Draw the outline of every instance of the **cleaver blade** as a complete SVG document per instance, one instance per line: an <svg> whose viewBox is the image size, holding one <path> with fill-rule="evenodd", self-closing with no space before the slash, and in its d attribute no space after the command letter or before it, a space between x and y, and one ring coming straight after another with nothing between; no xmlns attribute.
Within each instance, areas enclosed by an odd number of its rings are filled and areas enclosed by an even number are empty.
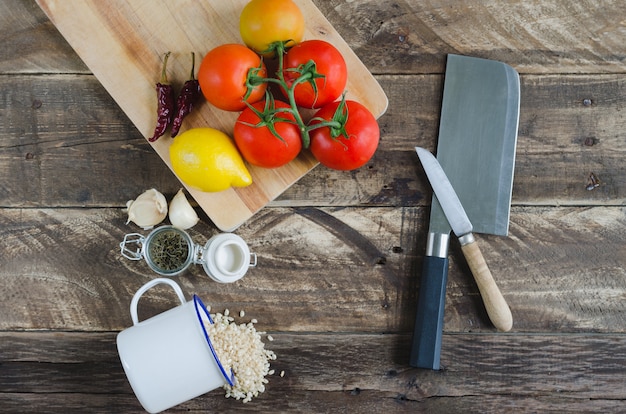
<svg viewBox="0 0 626 414"><path fill-rule="evenodd" d="M448 55L446 69L438 139L437 158L462 204L473 226L473 232L507 236L508 231L520 103L519 74L511 67L501 62L457 55ZM437 199L433 195L426 252L421 278L415 327L410 359L410 366L439 370L448 265L448 250L451 228Z"/></svg>

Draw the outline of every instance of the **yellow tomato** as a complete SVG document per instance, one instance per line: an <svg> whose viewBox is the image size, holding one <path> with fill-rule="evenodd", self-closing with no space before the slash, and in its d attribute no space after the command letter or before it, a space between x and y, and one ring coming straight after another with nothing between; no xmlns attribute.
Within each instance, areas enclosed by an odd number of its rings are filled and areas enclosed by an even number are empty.
<svg viewBox="0 0 626 414"><path fill-rule="evenodd" d="M176 137L170 147L170 157L172 168L180 180L190 186L205 192L216 192L225 190L230 187L244 187L252 184L252 179L234 143L229 136L218 130L211 128L192 128Z"/></svg>
<svg viewBox="0 0 626 414"><path fill-rule="evenodd" d="M302 13L296 4L291 0L251 0L244 8L240 16L240 32L243 42L249 47L259 53L267 55L271 43L278 41L290 42L286 45L290 47L300 42L303 38L305 25Z"/></svg>

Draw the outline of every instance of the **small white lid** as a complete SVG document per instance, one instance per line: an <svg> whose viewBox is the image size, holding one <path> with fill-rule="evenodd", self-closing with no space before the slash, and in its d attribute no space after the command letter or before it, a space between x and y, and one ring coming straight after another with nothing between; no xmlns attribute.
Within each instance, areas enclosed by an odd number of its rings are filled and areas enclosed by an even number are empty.
<svg viewBox="0 0 626 414"><path fill-rule="evenodd" d="M218 282L225 283L232 283L242 278L245 274L251 265L250 260L251 254L248 246L244 240L239 236L231 233L224 233L213 236L205 245L202 256L202 263L205 271L209 277Z"/></svg>

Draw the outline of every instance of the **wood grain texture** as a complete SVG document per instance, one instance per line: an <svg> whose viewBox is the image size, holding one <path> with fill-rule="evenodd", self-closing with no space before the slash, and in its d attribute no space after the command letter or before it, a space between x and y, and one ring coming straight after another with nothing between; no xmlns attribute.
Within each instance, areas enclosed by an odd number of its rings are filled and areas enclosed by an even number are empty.
<svg viewBox="0 0 626 414"><path fill-rule="evenodd" d="M212 282L198 265L176 278L188 296L195 293L216 309L244 310L249 314L257 314L269 330L336 332L412 332L418 288L418 271L425 250L428 210L421 208L269 208L238 231L260 261L241 281L224 285ZM145 263L122 259L118 248L124 234L139 230L126 224L122 209L8 209L0 211L1 286L0 329L119 330L130 324L129 305L133 293L154 276ZM516 332L626 332L622 283L626 275L626 240L621 230L626 226L626 210L622 207L575 208L513 207L509 237L477 236L477 241L504 296L512 310ZM458 244L452 243L444 328L446 332L494 332L473 278ZM143 319L168 308L177 302L169 289L155 290L139 308ZM195 243L204 244L217 230L203 223L190 231Z"/></svg>
<svg viewBox="0 0 626 414"><path fill-rule="evenodd" d="M459 2L447 0L421 1L401 0L382 6L378 0L358 0L353 1L333 0L315 2L373 73L443 73L445 64L445 55L449 53L467 55L503 61L512 65L522 74L576 73L581 74L610 73L624 73L626 33L624 29L623 4L620 0L585 0L572 4L555 1L527 0L500 1L496 0Z"/></svg>
<svg viewBox="0 0 626 414"><path fill-rule="evenodd" d="M79 75L52 75L48 76L0 76L0 114L4 122L0 124L0 132L3 136L0 170L6 181L0 191L0 204L6 206L83 206L122 205L145 189L155 186L164 192L174 193L181 185L169 170L163 168L159 158L94 77ZM522 102L513 193L513 205L623 205L626 198L626 175L623 160L626 156L621 131L626 130L626 119L620 114L626 102L625 81L615 74L587 76L522 76ZM385 76L378 78L391 98L390 111L379 120L382 133L380 146L373 160L362 169L349 173L320 168L315 169L270 204L275 206L316 205L429 205L430 190L413 150L418 145L434 150L441 97L442 77L437 75L424 76ZM589 175L593 172L602 181L598 188L587 190ZM66 169L69 164L76 173L69 176L56 173ZM113 194L110 188L113 182L116 186Z"/></svg>
<svg viewBox="0 0 626 414"><path fill-rule="evenodd" d="M487 313L495 328L502 332L507 332L513 327L513 318L509 307L492 275L490 270L481 252L478 244L473 239L470 243L461 245L461 250L473 275L485 307Z"/></svg>
<svg viewBox="0 0 626 414"><path fill-rule="evenodd" d="M497 0L473 0L461 4L448 0L414 1L406 0L382 5L376 0L312 0L317 7L373 74L420 74L443 73L446 53L464 54L503 61L513 66L522 74L579 74L624 73L626 34L623 29L623 3L619 0L587 0L578 2L574 5L552 1L530 0L512 0L505 4ZM0 21L3 27L4 48L0 51L0 72L88 72L87 68L41 10L30 0L5 0L1 6Z"/></svg>
<svg viewBox="0 0 626 414"><path fill-rule="evenodd" d="M140 0L93 1L37 0L49 18L145 138L152 136L156 120L155 87L162 64L161 57L168 51L174 53L168 64L170 81L181 83L188 78L185 67L177 57L192 51L201 56L216 47L228 43L241 43L239 32L239 15L247 0L224 2L219 0L200 2ZM317 161L307 150L289 163L278 168L269 169L247 165L253 183L248 186L207 193L181 182L219 229L226 231L232 231L317 165ZM377 118L386 111L388 101L384 92L373 76L310 0L298 0L296 3L306 17L305 39L321 39L333 44L344 57L349 75L346 87L346 98L360 102ZM186 119L181 131L196 127L213 127L230 135L238 113L223 111L202 101ZM167 166L171 167L169 148L172 142L171 137L165 136L150 144Z"/></svg>
<svg viewBox="0 0 626 414"><path fill-rule="evenodd" d="M168 412L331 412L364 413L397 412L401 413L498 412L507 407L517 412L619 412L626 397L624 370L619 369L626 357L626 344L623 337L611 339L586 335L571 335L566 342L563 337L552 335L445 335L441 361L447 366L440 372L407 368L409 337L405 335L340 335L306 334L300 335L273 333L274 341L267 346L280 356L271 365L277 374L270 376L266 392L247 405L233 399L225 399L221 390L216 390L176 407ZM18 411L24 403L37 412L54 412L60 409L69 412L139 412L141 409L123 375L113 343L115 334L53 333L47 334L12 333L0 335L0 358L4 375L0 376L0 406Z"/></svg>
<svg viewBox="0 0 626 414"><path fill-rule="evenodd" d="M348 174L316 167L236 231L259 256L259 264L234 286L211 283L198 265L176 279L187 295L197 293L217 310L228 308L235 313L243 309L276 339L266 345L278 354L274 375L265 394L245 405L216 393L197 398L169 412L499 413L504 412L622 413L626 396L626 245L624 71L626 13L620 1L485 1L455 2L447 0L384 2L357 0L313 0L376 78L389 98L389 108L381 119L381 147L368 166ZM139 230L125 223L124 202L152 186L172 197L180 185L146 140L33 0L0 1L0 250L0 412L107 413L142 412L121 369L115 347L115 334L131 324L129 306L132 294L154 276L144 263L121 258L118 245L125 233ZM436 146L445 54L453 52L506 61L521 72L522 102L509 237L475 235L486 260L513 313L515 325L511 333L496 333L488 318L475 283L456 240L451 245L441 372L408 368L408 360L427 231L431 190L412 149L416 144L434 150ZM177 302L167 288L153 291L140 301L140 319L157 314ZM200 244L219 231L198 207L202 222L189 233ZM587 190L592 172L601 184Z"/></svg>
<svg viewBox="0 0 626 414"><path fill-rule="evenodd" d="M39 73L89 73L88 69L53 25L33 0L7 0L0 3L0 42L2 46L0 50L0 74Z"/></svg>

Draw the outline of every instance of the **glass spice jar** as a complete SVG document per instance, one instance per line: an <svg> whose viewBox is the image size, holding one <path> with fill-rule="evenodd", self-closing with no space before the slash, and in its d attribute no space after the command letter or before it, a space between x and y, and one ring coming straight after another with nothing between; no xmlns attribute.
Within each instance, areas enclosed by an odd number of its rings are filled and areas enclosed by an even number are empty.
<svg viewBox="0 0 626 414"><path fill-rule="evenodd" d="M195 244L189 234L185 231L172 226L161 226L153 230L146 236L136 233L126 234L120 245L122 256L130 260L139 260L144 259L151 269L162 276L176 276L183 272L192 264L202 264L205 271L210 278L221 283L230 283L242 278L250 267L256 266L257 260L256 254L250 252L248 246L242 238L232 233L224 233L215 235L203 246Z"/></svg>

